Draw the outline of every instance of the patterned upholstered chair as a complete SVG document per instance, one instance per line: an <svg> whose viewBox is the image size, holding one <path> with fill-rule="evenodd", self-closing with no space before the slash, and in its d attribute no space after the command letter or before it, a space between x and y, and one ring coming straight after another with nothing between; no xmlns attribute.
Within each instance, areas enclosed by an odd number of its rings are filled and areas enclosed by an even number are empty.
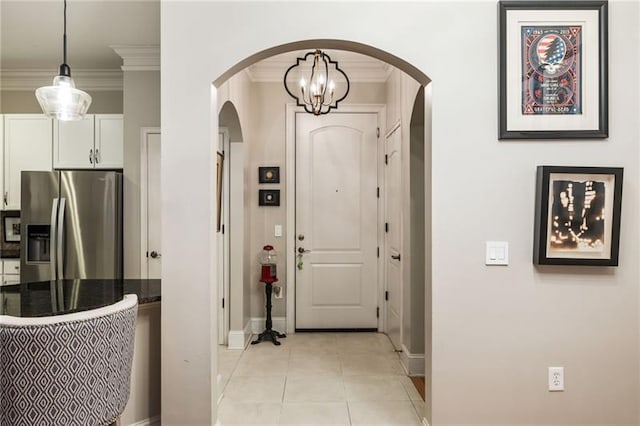
<svg viewBox="0 0 640 426"><path fill-rule="evenodd" d="M124 409L129 397L131 367L133 354L137 308L137 296L127 294L122 301L106 307L83 312L40 318L24 318L0 316L0 426L82 426L107 425L115 422Z"/></svg>

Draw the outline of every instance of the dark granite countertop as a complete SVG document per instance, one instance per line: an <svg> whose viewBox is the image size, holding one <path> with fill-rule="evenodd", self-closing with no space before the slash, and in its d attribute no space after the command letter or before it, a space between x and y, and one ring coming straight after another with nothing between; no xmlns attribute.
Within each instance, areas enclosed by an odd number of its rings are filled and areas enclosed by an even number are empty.
<svg viewBox="0 0 640 426"><path fill-rule="evenodd" d="M161 291L161 279L66 279L64 280L33 282L29 282L12 285L0 286L0 315L5 315L21 317L37 317L58 315L89 310L98 308L113 304L121 300L125 294L137 294L139 304L144 304L160 301Z"/></svg>

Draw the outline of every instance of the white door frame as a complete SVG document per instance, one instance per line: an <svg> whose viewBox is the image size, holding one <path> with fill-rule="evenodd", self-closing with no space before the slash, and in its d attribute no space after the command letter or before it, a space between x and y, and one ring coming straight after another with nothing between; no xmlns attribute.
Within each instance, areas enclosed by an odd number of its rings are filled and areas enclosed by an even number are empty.
<svg viewBox="0 0 640 426"><path fill-rule="evenodd" d="M296 113L304 113L304 109L293 104L286 104L285 162L286 178L286 245L287 249L286 256L286 269L287 273L286 292L286 333L295 333L295 327L295 249L296 245L295 236L295 218L296 194L295 185L296 178L295 167L295 144L296 124L295 117ZM377 140L377 161L378 187L382 188L384 157L384 141L386 117L386 104L351 104L342 106L331 114L346 113L376 113L377 117L379 132ZM378 268L377 298L379 306L384 299L383 261L380 255L377 260ZM378 200L378 241L379 247L384 240L382 195ZM384 331L386 324L382 308L378 320L378 331Z"/></svg>
<svg viewBox="0 0 640 426"><path fill-rule="evenodd" d="M141 237L140 254L140 278L148 278L148 263L147 252L148 228L147 223L148 215L148 205L147 192L148 184L147 175L148 177L147 169L148 159L147 140L149 135L154 134L162 135L160 127L142 127L140 134L140 195L140 233Z"/></svg>

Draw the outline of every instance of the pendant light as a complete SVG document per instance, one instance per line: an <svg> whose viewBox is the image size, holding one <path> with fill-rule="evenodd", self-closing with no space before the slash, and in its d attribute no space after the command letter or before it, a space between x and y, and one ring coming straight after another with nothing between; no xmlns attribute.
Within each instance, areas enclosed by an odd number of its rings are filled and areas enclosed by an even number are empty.
<svg viewBox="0 0 640 426"><path fill-rule="evenodd" d="M91 103L92 99L89 94L81 90L75 88L75 84L71 76L71 71L67 61L67 46L66 25L67 1L64 0L64 21L63 44L63 62L59 68L59 74L53 78L53 85L38 88L35 93L39 103L43 111L47 116L55 118L61 121L70 121L82 119L86 113Z"/></svg>
<svg viewBox="0 0 640 426"><path fill-rule="evenodd" d="M332 61L328 54L319 50L307 52L302 58L297 58L296 63L287 69L284 76L284 83L285 89L290 96L296 100L296 104L303 107L306 112L317 116L329 113L331 109L338 109L338 103L345 99L349 91L350 85L348 77L339 67L337 61ZM294 90L289 89L297 82L299 89L299 95L294 94ZM340 94L336 96L336 88L340 89Z"/></svg>

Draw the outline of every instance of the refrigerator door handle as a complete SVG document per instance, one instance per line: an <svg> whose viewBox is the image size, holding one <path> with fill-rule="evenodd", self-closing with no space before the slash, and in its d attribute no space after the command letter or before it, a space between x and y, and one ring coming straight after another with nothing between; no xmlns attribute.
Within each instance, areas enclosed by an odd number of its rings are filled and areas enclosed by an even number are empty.
<svg viewBox="0 0 640 426"><path fill-rule="evenodd" d="M64 222L65 212L66 198L60 198L58 213L57 236L57 271L58 279L64 279L64 274L63 268L64 262Z"/></svg>
<svg viewBox="0 0 640 426"><path fill-rule="evenodd" d="M54 198L52 204L51 216L50 231L50 250L51 280L54 281L57 279L57 243L56 234L58 206L59 204L59 198Z"/></svg>

